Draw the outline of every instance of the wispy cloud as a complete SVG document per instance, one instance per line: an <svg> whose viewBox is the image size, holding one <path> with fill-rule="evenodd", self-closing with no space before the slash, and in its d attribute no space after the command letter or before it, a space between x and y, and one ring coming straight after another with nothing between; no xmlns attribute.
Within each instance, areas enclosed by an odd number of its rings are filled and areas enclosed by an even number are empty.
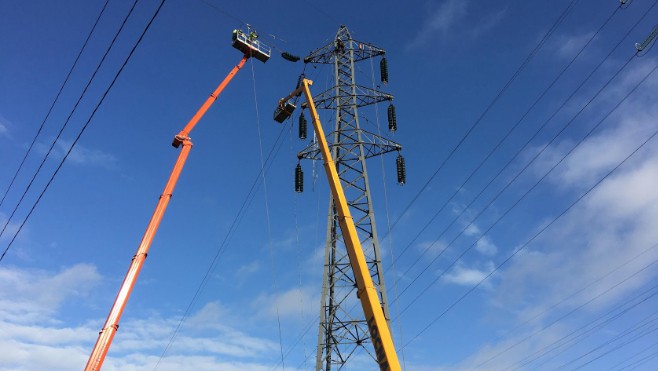
<svg viewBox="0 0 658 371"><path fill-rule="evenodd" d="M473 39L478 37L490 30L500 23L507 13L507 9L503 9L489 14L477 15L472 14L469 10L471 0L445 0L437 6L430 5L427 15L417 33L409 45L410 49L423 47L438 38L444 38L450 35L460 34L462 38L469 38ZM477 17L477 20L468 20L469 17ZM463 27L462 24L468 24L468 27Z"/></svg>
<svg viewBox="0 0 658 371"><path fill-rule="evenodd" d="M273 319L278 317L283 318L302 319L302 313L315 315L319 309L318 305L320 301L319 291L317 287L305 286L307 287L295 287L277 293L269 294L261 294L255 299L252 305L257 311L260 317Z"/></svg>
<svg viewBox="0 0 658 371"><path fill-rule="evenodd" d="M651 144L638 153L601 183L580 202L516 257L497 276L492 301L500 311L508 316L513 323L523 325L506 339L483 346L462 365L468 369L498 354L485 368L508 368L514 363L553 342L563 334L572 333L573 327L585 323L597 315L626 302L640 288L646 288L658 274L658 248L652 248L658 240L658 229L654 228L658 216L658 193L655 186L658 182L658 148ZM658 95L655 88L658 79L654 78L641 95L628 102L598 131L567 158L550 179L551 197L558 195L557 204L567 205L607 174L657 129L655 118L658 114ZM538 167L545 170L575 144L571 138L551 146L549 159ZM455 269L454 281L464 282L479 275L470 268ZM568 313L572 315L553 326L554 320L561 313ZM627 81L623 81L612 89L623 91L628 88ZM527 341L528 334L537 334ZM516 341L520 345L510 348Z"/></svg>
<svg viewBox="0 0 658 371"><path fill-rule="evenodd" d="M79 264L56 271L32 270L0 266L0 327L0 363L3 369L12 370L42 369L65 370L79 369L83 367L98 333L101 319L73 324L61 322L63 306L73 303L83 303L101 278L95 266L88 264ZM206 370L268 370L272 368L270 356L278 351L278 344L268 339L250 335L237 327L235 318L240 317L218 302L210 302L192 314L184 324L167 354L161 360L158 370L178 370L183 369ZM178 316L165 317L155 314L148 318L138 319L126 319L113 343L111 352L105 362L104 370L134 370L153 369L180 320Z"/></svg>
<svg viewBox="0 0 658 371"><path fill-rule="evenodd" d="M555 51L555 56L556 55L562 58L573 58L588 41L593 36L594 32L585 32L587 33L567 35L563 34L555 37L552 43L553 44L551 49Z"/></svg>
<svg viewBox="0 0 658 371"><path fill-rule="evenodd" d="M259 261L255 260L251 262L241 266L236 270L235 276L238 281L242 282L256 273L260 271L261 265Z"/></svg>
<svg viewBox="0 0 658 371"><path fill-rule="evenodd" d="M9 241L14 235L18 231L19 223L12 221L7 224L8 220L8 215L4 214L5 213L0 213L0 227L4 227L6 223L5 231L0 239L0 241ZM25 236L25 229L24 227L22 235Z"/></svg>
<svg viewBox="0 0 658 371"><path fill-rule="evenodd" d="M0 137L4 137L8 138L9 136L9 132L6 126L3 122L0 116Z"/></svg>
<svg viewBox="0 0 658 371"><path fill-rule="evenodd" d="M429 41L437 35L442 36L444 35L467 15L467 8L470 1L464 0L447 0L430 12L413 41L410 43L411 47L417 47L421 46Z"/></svg>
<svg viewBox="0 0 658 371"><path fill-rule="evenodd" d="M481 269L472 267L473 268L467 268L463 263L458 263L453 270L445 274L442 278L443 282L467 286L472 286L479 283L482 280L493 270L493 263L487 263L485 268Z"/></svg>
<svg viewBox="0 0 658 371"><path fill-rule="evenodd" d="M470 28L467 33L472 38L476 38L486 33L498 25L503 19L507 14L508 10L505 8L493 13L488 15L482 19Z"/></svg>
<svg viewBox="0 0 658 371"><path fill-rule="evenodd" d="M60 306L64 301L73 296L87 295L92 288L100 281L101 277L94 266L84 264L80 264L65 269L54 274L48 272L6 268L0 268L0 293L0 319L21 323L28 323L41 322L49 318L52 314L57 312Z"/></svg>
<svg viewBox="0 0 658 371"><path fill-rule="evenodd" d="M491 256L495 255L498 251L498 247L494 243L489 236L483 236L481 230L477 224L471 222L464 230L464 235L473 237L478 239L475 245L476 251L486 256Z"/></svg>
<svg viewBox="0 0 658 371"><path fill-rule="evenodd" d="M68 158L69 161L75 164L106 168L111 169L115 168L118 162L116 156L110 153L95 149L91 149L77 144L76 145L71 152ZM62 154L66 153L72 144L71 142L59 139L56 145L59 150Z"/></svg>
<svg viewBox="0 0 658 371"><path fill-rule="evenodd" d="M118 161L117 157L113 154L96 149L92 149L78 144L76 144L69 155L67 161L75 165L84 166L99 167L112 170L117 168ZM50 155L53 159L61 160L71 147L72 142L67 140L58 139ZM46 154L52 142L47 143L38 143L35 147L37 152L42 155Z"/></svg>

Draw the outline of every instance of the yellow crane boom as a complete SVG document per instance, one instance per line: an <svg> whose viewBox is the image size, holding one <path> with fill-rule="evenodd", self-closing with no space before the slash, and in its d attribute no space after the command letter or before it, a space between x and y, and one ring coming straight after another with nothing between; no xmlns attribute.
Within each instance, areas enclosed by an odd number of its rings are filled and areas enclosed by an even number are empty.
<svg viewBox="0 0 658 371"><path fill-rule="evenodd" d="M309 86L313 85L312 80L302 79L300 86L287 97L280 100L275 116L280 115L289 116L294 108L288 101L292 97L304 93L324 163L325 170L336 206L340 227L343 235L346 248L357 285L357 294L362 306L379 366L381 371L399 371L401 368L389 328L379 301L378 295L369 272L364 254L345 196L336 168L335 163L331 155Z"/></svg>

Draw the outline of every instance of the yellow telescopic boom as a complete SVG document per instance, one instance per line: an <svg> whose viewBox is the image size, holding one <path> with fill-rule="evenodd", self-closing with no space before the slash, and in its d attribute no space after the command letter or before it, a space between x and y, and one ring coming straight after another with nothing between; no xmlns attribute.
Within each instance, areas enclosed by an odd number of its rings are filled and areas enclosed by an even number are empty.
<svg viewBox="0 0 658 371"><path fill-rule="evenodd" d="M401 370L392 337L379 301L378 295L373 283L357 233L332 156L329 149L310 90L311 80L303 79L301 86L287 97L280 101L279 107L284 107L288 100L302 92L305 94L307 103L312 119L313 126L317 137L331 191L336 205L339 218L339 222L350 261L357 285L357 295L361 302L366 319L379 366L382 371L386 370L397 371Z"/></svg>

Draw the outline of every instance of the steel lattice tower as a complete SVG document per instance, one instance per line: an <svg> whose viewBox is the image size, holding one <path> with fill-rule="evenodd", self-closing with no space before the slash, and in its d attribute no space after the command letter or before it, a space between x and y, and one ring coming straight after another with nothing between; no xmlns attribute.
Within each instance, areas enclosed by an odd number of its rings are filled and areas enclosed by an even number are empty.
<svg viewBox="0 0 658 371"><path fill-rule="evenodd" d="M356 84L354 63L379 56L384 56L385 51L370 44L353 40L346 26L341 26L332 42L312 52L304 59L305 63L334 65L335 81L336 85L314 97L317 109L335 110L335 129L327 137L363 249L373 282L378 292L385 319L390 320L379 246L365 159L401 149L400 145L361 128L359 122L358 108L393 99L392 95ZM316 370L342 369L350 358L362 357L367 353L377 365L363 311L358 301L355 281L343 240L333 199L330 199L328 219L316 364ZM298 154L299 159L321 159L317 146L311 145Z"/></svg>

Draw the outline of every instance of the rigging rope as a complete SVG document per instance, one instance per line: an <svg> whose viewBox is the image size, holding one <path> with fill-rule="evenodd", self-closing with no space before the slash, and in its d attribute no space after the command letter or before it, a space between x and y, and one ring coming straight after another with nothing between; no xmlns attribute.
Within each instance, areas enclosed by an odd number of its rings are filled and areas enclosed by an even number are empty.
<svg viewBox="0 0 658 371"><path fill-rule="evenodd" d="M273 291L277 296L276 259L272 239L270 216L267 185L265 171L265 162L263 150L261 130L260 119L257 96L256 83L253 58L250 63L251 67L256 117L260 158L260 167L262 178L264 197L264 203L267 222L268 244L272 267L272 281ZM281 324L279 308L278 298L274 296L274 301L277 320L280 353L284 371L285 369L285 364L283 350L283 345Z"/></svg>
<svg viewBox="0 0 658 371"><path fill-rule="evenodd" d="M194 294L172 334L168 343L161 354L154 370L157 369L158 365L162 360L175 339L184 322L188 319L192 309L197 302L200 295L207 285L212 274L216 268L222 255L226 250L234 234L255 197L257 187L260 183L261 177L261 171L259 170L239 209L229 227L227 232L219 246ZM273 161L278 154L281 147L280 141L283 137L286 128L282 127L265 160L266 165L265 172L268 171Z"/></svg>

